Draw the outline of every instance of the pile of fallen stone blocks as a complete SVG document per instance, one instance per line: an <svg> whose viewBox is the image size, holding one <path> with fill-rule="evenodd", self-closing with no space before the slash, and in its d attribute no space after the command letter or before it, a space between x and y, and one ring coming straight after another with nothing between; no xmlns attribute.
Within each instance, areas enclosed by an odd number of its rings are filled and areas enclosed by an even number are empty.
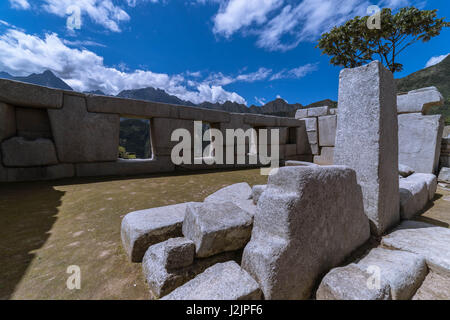
<svg viewBox="0 0 450 320"><path fill-rule="evenodd" d="M311 108L299 109L296 113L295 118L305 121L308 138L310 144L311 152L314 156L314 163L322 165L329 165L333 164L333 159L337 120L337 109L325 106Z"/></svg>
<svg viewBox="0 0 450 320"><path fill-rule="evenodd" d="M450 299L450 229L425 223L413 221L405 221L392 232L382 238L380 246L369 251L369 253L357 262L333 269L324 277L316 293L316 298L320 300L388 300Z"/></svg>
<svg viewBox="0 0 450 320"><path fill-rule="evenodd" d="M185 298L249 299L262 297L259 286L253 278L239 266L242 255L242 250L250 239L256 207L251 199L252 190L246 182L226 187L207 197L204 202L181 204L133 212L125 216L122 222L121 236L124 248L132 262L142 262L143 273L153 295L157 298L165 296L169 299L181 296L179 291L171 292L193 279L207 286L212 285L210 291L200 290L201 292L188 290L189 294L181 294ZM213 286L214 280L217 287ZM183 292L184 288L179 288Z"/></svg>

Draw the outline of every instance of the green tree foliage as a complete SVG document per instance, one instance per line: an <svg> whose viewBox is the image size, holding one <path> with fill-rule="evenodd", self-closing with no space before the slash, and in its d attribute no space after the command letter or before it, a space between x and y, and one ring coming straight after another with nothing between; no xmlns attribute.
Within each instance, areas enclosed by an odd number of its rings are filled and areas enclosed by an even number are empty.
<svg viewBox="0 0 450 320"><path fill-rule="evenodd" d="M331 64L351 68L357 67L370 62L375 59L378 59L392 72L402 71L403 65L398 62L397 57L407 48L418 41L427 42L432 38L438 36L444 27L449 27L450 23L444 21L445 18L437 18L437 10L420 10L414 7L408 7L400 9L395 15L389 8L383 9L380 14L381 29L371 29L366 25L370 16L362 17L358 16L339 27L335 27L329 32L322 35L317 47L321 49L323 54L331 56Z"/></svg>

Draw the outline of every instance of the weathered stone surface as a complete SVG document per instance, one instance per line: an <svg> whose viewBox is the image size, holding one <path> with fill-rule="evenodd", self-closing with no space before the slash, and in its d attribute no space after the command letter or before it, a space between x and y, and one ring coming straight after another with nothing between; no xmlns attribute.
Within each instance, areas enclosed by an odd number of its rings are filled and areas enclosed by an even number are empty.
<svg viewBox="0 0 450 320"><path fill-rule="evenodd" d="M280 145L280 150L284 151L282 152L279 153L282 154L283 154L285 159L286 158L291 156L295 156L297 153L297 145L295 144L288 144L284 145Z"/></svg>
<svg viewBox="0 0 450 320"><path fill-rule="evenodd" d="M334 147L322 147L320 156L317 156L319 155L314 156L314 163L320 165L333 165L334 159Z"/></svg>
<svg viewBox="0 0 450 320"><path fill-rule="evenodd" d="M259 199L262 193L266 190L267 186L268 185L254 185L252 189L252 193L251 197L253 201L254 204L257 205Z"/></svg>
<svg viewBox="0 0 450 320"><path fill-rule="evenodd" d="M63 101L63 91L49 88L10 80L0 79L0 101L6 102L16 106L32 107L39 108L61 108Z"/></svg>
<svg viewBox="0 0 450 320"><path fill-rule="evenodd" d="M398 131L399 147L399 162L412 168L417 172L422 173L435 173L438 168L442 132L444 123L441 115L434 115L426 116L415 113L410 114L402 114L398 116L399 132Z"/></svg>
<svg viewBox="0 0 450 320"><path fill-rule="evenodd" d="M172 152L173 147L179 143L179 141L171 141L171 137L173 132L178 129L185 129L190 133L191 137L191 145L193 150L194 136L194 121L190 120L185 120L169 118L154 118L151 123L152 143L154 143L153 148L156 156L170 156ZM191 161L193 161L193 151L191 156Z"/></svg>
<svg viewBox="0 0 450 320"><path fill-rule="evenodd" d="M7 168L4 168L3 165L1 151L0 153L0 182L7 182L8 180Z"/></svg>
<svg viewBox="0 0 450 320"><path fill-rule="evenodd" d="M66 163L90 162L113 161L117 160L118 154L120 120L118 115L87 113L85 99L79 96L64 94L64 108L57 110L48 110L51 125L59 160Z"/></svg>
<svg viewBox="0 0 450 320"><path fill-rule="evenodd" d="M344 69L340 74L339 97L339 109L334 164L348 166L356 171L358 182L362 188L365 212L371 222L371 231L375 234L381 234L399 221L398 148L398 137L395 83L392 75L378 60L367 65L352 69ZM354 156L356 151L359 156Z"/></svg>
<svg viewBox="0 0 450 320"><path fill-rule="evenodd" d="M306 131L308 132L313 131L317 131L317 118L307 118L302 120L305 122L306 127Z"/></svg>
<svg viewBox="0 0 450 320"><path fill-rule="evenodd" d="M330 115L337 115L337 113L338 109L336 108L331 108L329 111Z"/></svg>
<svg viewBox="0 0 450 320"><path fill-rule="evenodd" d="M420 113L427 114L430 108L434 106L440 106L444 104L444 99L442 95L436 87L429 87L411 91L407 94L399 95L397 97L398 113Z"/></svg>
<svg viewBox="0 0 450 320"><path fill-rule="evenodd" d="M256 210L256 207L251 199L252 191L251 187L246 183L238 183L226 187L221 189L216 192L205 198L205 202L219 203L226 202L231 202L237 205L242 209L246 211L253 217Z"/></svg>
<svg viewBox="0 0 450 320"><path fill-rule="evenodd" d="M223 252L238 250L243 248L250 239L253 219L250 214L231 202L222 202L218 203L210 202L189 204L186 209L186 215L183 224L182 230L185 237L194 241L196 248L196 256L202 258L208 257Z"/></svg>
<svg viewBox="0 0 450 320"><path fill-rule="evenodd" d="M195 244L190 240L186 238L172 238L165 242L164 250L164 254L165 268L171 270L169 269L174 269L186 267L192 264L194 260L195 254Z"/></svg>
<svg viewBox="0 0 450 320"><path fill-rule="evenodd" d="M217 264L207 269L202 273L193 279L163 298L162 300L257 300L261 299L261 291L256 281L244 270L235 262L231 261L229 262Z"/></svg>
<svg viewBox="0 0 450 320"><path fill-rule="evenodd" d="M290 160L285 162L285 166L307 166L305 167L311 166L316 167L319 166L315 164L310 162L302 161L298 161Z"/></svg>
<svg viewBox="0 0 450 320"><path fill-rule="evenodd" d="M329 114L329 107L327 106L321 106L323 107L318 107L308 108L308 117L314 117L325 116Z"/></svg>
<svg viewBox="0 0 450 320"><path fill-rule="evenodd" d="M104 96L89 95L86 97L87 103L87 108L88 112L117 114L123 116L152 117L169 117L178 118L178 110L179 106L156 102L151 102L139 100L121 98Z"/></svg>
<svg viewBox="0 0 450 320"><path fill-rule="evenodd" d="M450 300L450 276L442 275L438 273L432 271L426 276L425 280L412 299L413 300Z"/></svg>
<svg viewBox="0 0 450 320"><path fill-rule="evenodd" d="M445 126L444 128L442 137L445 138L450 138L450 126Z"/></svg>
<svg viewBox="0 0 450 320"><path fill-rule="evenodd" d="M319 145L322 147L334 147L335 145L336 132L337 120L337 116L335 115L331 115L327 116L323 116L318 118L319 133Z"/></svg>
<svg viewBox="0 0 450 320"><path fill-rule="evenodd" d="M37 167L17 168L4 168L7 172L8 180L10 182L31 181L48 180L56 180L64 178L69 178L75 176L75 170L73 164L57 164L57 165Z"/></svg>
<svg viewBox="0 0 450 320"><path fill-rule="evenodd" d="M245 123L255 127L256 126L272 127L280 125L280 119L279 117L263 115L255 114L244 114L244 121Z"/></svg>
<svg viewBox="0 0 450 320"><path fill-rule="evenodd" d="M341 263L354 250L364 243L370 236L368 220L364 213L361 191L357 184L355 172L351 168L333 166L327 167L314 167L281 167L276 174L270 175L267 190L259 198L251 240L244 250L242 265L260 284L266 299L306 299L310 297L313 288L321 275Z"/></svg>
<svg viewBox="0 0 450 320"><path fill-rule="evenodd" d="M303 121L302 121L298 119L287 117L278 117L278 125L282 127L292 127L292 128L296 127L300 127L304 125ZM269 116L265 115L267 116L265 117L271 117Z"/></svg>
<svg viewBox="0 0 450 320"><path fill-rule="evenodd" d="M358 262L358 266L367 271L369 267L376 267L380 272L380 277L384 279L389 285L391 290L391 296L393 300L410 300L424 280L428 272L428 270L424 258L413 253L399 250L391 250L383 248L375 248L370 251L368 255Z"/></svg>
<svg viewBox="0 0 450 320"><path fill-rule="evenodd" d="M301 125L303 126L297 127L296 132L297 156L298 155L309 155L311 154L310 149L310 145L308 139L308 135L307 133L305 124Z"/></svg>
<svg viewBox="0 0 450 320"><path fill-rule="evenodd" d="M134 159L130 160L122 159L112 162L80 163L76 164L77 172L77 176L83 177L98 176L125 176L158 173L171 172L175 170L175 166L169 157L158 157L154 160L142 159Z"/></svg>
<svg viewBox="0 0 450 320"><path fill-rule="evenodd" d="M450 168L444 167L441 170L438 178L439 182L449 183L450 185Z"/></svg>
<svg viewBox="0 0 450 320"><path fill-rule="evenodd" d="M23 108L16 108L16 113L17 135L23 137L27 139L48 138L52 138L52 134L48 115L47 110L43 109Z"/></svg>
<svg viewBox="0 0 450 320"><path fill-rule="evenodd" d="M437 227L433 225L425 223L413 221L404 221L397 229L397 230L383 237L382 244L384 247L394 249L406 251L414 253L425 258L428 267L438 272L445 274L450 274L450 229L441 227Z"/></svg>
<svg viewBox="0 0 450 320"><path fill-rule="evenodd" d="M381 278L379 288L372 286L369 288L368 283L371 283L370 279L373 275L354 263L347 266L332 269L323 279L317 291L316 296L317 300L391 300L390 287L386 279Z"/></svg>
<svg viewBox="0 0 450 320"><path fill-rule="evenodd" d="M14 137L4 141L1 145L1 149L3 156L3 164L8 167L27 167L53 165L58 163L58 161L54 145L52 141L48 139L27 140L21 137Z"/></svg>
<svg viewBox="0 0 450 320"><path fill-rule="evenodd" d="M434 198L437 188L437 177L433 174L416 173L406 178L412 180L418 180L416 181L422 180L424 181L427 187L428 195L428 200L432 201Z"/></svg>
<svg viewBox="0 0 450 320"><path fill-rule="evenodd" d="M4 140L9 138L15 135L16 133L16 127L15 108L12 106L8 104L0 102L0 143Z"/></svg>
<svg viewBox="0 0 450 320"><path fill-rule="evenodd" d="M296 111L295 118L298 119L303 119L308 117L308 109L300 109Z"/></svg>
<svg viewBox="0 0 450 320"><path fill-rule="evenodd" d="M414 169L411 168L411 167L401 164L399 164L399 173L401 177L406 178L411 175L415 173Z"/></svg>
<svg viewBox="0 0 450 320"><path fill-rule="evenodd" d="M425 207L428 202L429 195L426 183L423 179L416 179L414 178L410 179L411 175L410 177L404 179L400 179L399 183L400 201L400 212L401 218L405 220L413 218L417 214Z"/></svg>
<svg viewBox="0 0 450 320"><path fill-rule="evenodd" d="M311 153L314 155L318 155L320 154L320 150L318 144L310 144Z"/></svg>
<svg viewBox="0 0 450 320"><path fill-rule="evenodd" d="M179 119L183 119L201 121L213 123L222 122L230 122L230 114L224 111L199 108L180 106L178 108L179 115Z"/></svg>
<svg viewBox="0 0 450 320"><path fill-rule="evenodd" d="M311 132L307 132L308 140L310 144L317 144L318 142L318 135L316 131L309 131Z"/></svg>
<svg viewBox="0 0 450 320"><path fill-rule="evenodd" d="M123 218L121 228L121 237L123 246L127 254L132 262L141 262L146 251L151 245L168 240L168 239L182 236L182 226L186 212L186 208L189 203L180 204L143 210L130 213Z"/></svg>
<svg viewBox="0 0 450 320"><path fill-rule="evenodd" d="M238 260L243 252L228 252L203 259L195 259L191 265L180 268L175 268L169 269L165 267L166 261L164 250L168 243L164 242L151 246L146 252L142 263L143 273L152 294L157 298L168 294L185 283L204 271L211 266L217 263L221 263L232 260Z"/></svg>

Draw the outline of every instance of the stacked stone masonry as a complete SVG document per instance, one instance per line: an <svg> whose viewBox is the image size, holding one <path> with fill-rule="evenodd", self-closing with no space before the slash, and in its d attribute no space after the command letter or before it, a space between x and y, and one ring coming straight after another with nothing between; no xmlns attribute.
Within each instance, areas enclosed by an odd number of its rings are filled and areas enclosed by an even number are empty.
<svg viewBox="0 0 450 320"><path fill-rule="evenodd" d="M0 182L47 180L66 178L76 176L121 176L169 172L177 170L197 170L219 168L260 167L262 163L251 164L248 159L249 141L245 140L244 163L237 163L237 147L231 150L231 144L236 142L226 138L226 129L280 129L280 161L291 160L312 160L304 121L288 118L261 115L230 113L221 111L104 96L88 95L75 92L54 89L8 80L0 79ZM194 121L208 122L212 127L220 130L224 137L224 159L227 151L234 160L234 164L173 164L170 158L173 146L178 143L171 141L172 132L177 129L185 129L193 133ZM121 117L150 119L150 131L153 159L125 160L118 158L119 134Z"/></svg>

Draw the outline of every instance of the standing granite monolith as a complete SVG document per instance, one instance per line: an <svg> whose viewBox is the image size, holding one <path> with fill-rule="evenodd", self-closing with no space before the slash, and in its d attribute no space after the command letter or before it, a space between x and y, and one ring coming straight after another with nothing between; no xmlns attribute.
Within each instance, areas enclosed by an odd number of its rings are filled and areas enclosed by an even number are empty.
<svg viewBox="0 0 450 320"><path fill-rule="evenodd" d="M364 200L364 209L371 222L371 229L372 233L379 235L399 222L399 193L398 170L398 127L397 118L396 87L392 73L383 67L380 62L375 61L367 65L352 69L345 69L340 74L339 97L339 109L334 164L348 166L356 171L358 182L362 189Z"/></svg>
<svg viewBox="0 0 450 320"><path fill-rule="evenodd" d="M320 279L320 276L342 263L344 259L367 240L370 235L369 221L364 212L361 190L357 183L355 172L351 168L340 166L297 166L280 168L277 173L270 175L266 191L262 193L258 203L251 240L245 248L242 260L242 267L250 273L259 283L266 299L288 299L293 300L310 298L314 287Z"/></svg>

